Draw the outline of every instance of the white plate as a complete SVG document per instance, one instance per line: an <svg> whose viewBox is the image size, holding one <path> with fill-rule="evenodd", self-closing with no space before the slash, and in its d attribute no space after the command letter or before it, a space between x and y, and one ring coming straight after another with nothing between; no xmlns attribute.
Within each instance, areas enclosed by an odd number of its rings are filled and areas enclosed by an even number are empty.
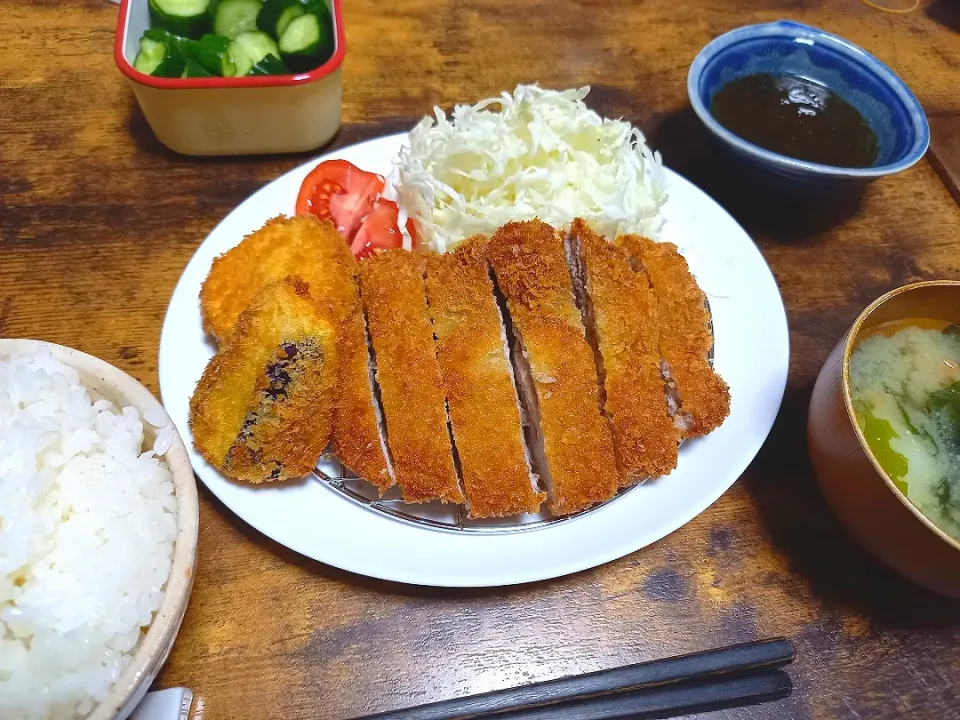
<svg viewBox="0 0 960 720"><path fill-rule="evenodd" d="M673 172L667 171L669 199L663 211L667 220L662 237L679 245L711 302L715 334L715 368L731 386L732 412L721 427L705 438L683 443L677 468L669 477L634 488L601 508L568 521L525 532L501 534L471 534L432 529L393 519L350 500L318 480L296 485L256 487L232 483L193 451L188 419L190 396L215 348L202 331L198 295L213 260L277 214L293 214L300 183L318 161L313 159L259 190L226 217L198 248L176 287L163 326L159 357L160 386L164 403L190 449L194 469L210 490L231 510L262 533L305 556L358 574L405 583L435 586L498 586L553 578L600 565L647 546L679 528L710 506L746 469L770 431L782 399L788 370L788 335L784 308L775 281L760 252L737 222L701 190ZM346 159L361 168L386 175L406 135L398 134L343 148L326 157Z"/></svg>

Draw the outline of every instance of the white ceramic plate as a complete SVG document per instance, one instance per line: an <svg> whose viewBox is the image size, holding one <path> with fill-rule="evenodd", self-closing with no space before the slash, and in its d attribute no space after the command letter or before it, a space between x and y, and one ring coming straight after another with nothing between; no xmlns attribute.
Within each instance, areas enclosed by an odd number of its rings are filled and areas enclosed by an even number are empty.
<svg viewBox="0 0 960 720"><path fill-rule="evenodd" d="M556 577L601 565L647 546L679 528L710 506L746 469L770 431L782 399L788 370L788 334L784 307L774 279L760 252L742 228L707 195L677 174L667 171L668 193L663 238L679 245L711 303L715 335L715 368L731 386L732 410L724 424L708 437L683 443L677 469L668 477L636 487L595 511L535 530L501 534L462 533L428 528L390 517L360 505L318 480L295 485L256 487L230 482L193 451L188 419L189 398L215 348L202 331L198 294L213 260L278 213L292 215L301 180L319 162L314 159L257 191L224 219L202 243L182 275L170 303L163 327L159 357L160 386L164 403L190 450L194 469L210 490L231 510L262 533L305 556L358 574L405 583L435 586L500 586ZM342 158L366 170L387 174L406 135L396 134L342 149L324 158Z"/></svg>

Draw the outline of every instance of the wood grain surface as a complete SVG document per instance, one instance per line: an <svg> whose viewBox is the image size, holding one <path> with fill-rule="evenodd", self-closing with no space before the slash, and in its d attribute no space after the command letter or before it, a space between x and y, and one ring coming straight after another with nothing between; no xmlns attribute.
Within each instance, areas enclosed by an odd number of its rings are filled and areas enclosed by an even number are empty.
<svg viewBox="0 0 960 720"><path fill-rule="evenodd" d="M928 160L849 196L800 197L772 190L734 169L708 142L687 104L685 84L688 63L709 39L737 25L786 17L819 25L873 51L908 83L932 116L960 119L960 6L953 0L925 1L910 15L886 15L856 0L729 0L528 0L347 0L343 125L334 147L406 128L433 105L475 100L531 80L549 87L594 86L589 102L607 115L624 117L644 129L667 163L718 198L755 238L775 273L789 313L792 354L786 397L772 436L743 478L710 509L662 542L609 565L551 582L487 591L440 591L375 582L308 561L256 534L202 489L199 574L182 632L156 687L187 685L198 695L204 719L340 718L777 634L795 639L794 695L781 703L715 715L727 718L960 718L960 603L941 599L899 580L856 547L829 513L817 489L806 454L805 415L812 385L825 357L861 309L878 295L909 280L960 277L960 210ZM304 160L305 156L200 160L174 156L154 139L111 55L117 8L105 0L0 0L0 336L41 338L78 348L117 364L157 391L157 350L164 311L179 274L202 239L225 214L254 190Z"/></svg>
<svg viewBox="0 0 960 720"><path fill-rule="evenodd" d="M933 116L929 118L931 133L931 141L929 154L931 163L936 170L956 201L960 204L960 118L954 115L942 116L944 117Z"/></svg>

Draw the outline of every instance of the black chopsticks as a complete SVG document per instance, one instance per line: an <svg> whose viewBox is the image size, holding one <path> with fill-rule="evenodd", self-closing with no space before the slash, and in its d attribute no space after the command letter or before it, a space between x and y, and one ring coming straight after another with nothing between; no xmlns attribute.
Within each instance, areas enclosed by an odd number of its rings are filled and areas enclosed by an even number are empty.
<svg viewBox="0 0 960 720"><path fill-rule="evenodd" d="M792 688L789 677L779 668L793 661L794 651L790 641L779 638L737 645L595 672L368 716L357 720L473 720L495 716L500 720L613 720L623 718L663 718L764 702L788 696Z"/></svg>
<svg viewBox="0 0 960 720"><path fill-rule="evenodd" d="M677 683L640 690L620 695L599 696L579 701L549 705L489 716L501 720L640 720L651 718L669 718L760 703L786 697L792 689L789 677L781 670L765 670L745 675L719 676L710 682Z"/></svg>

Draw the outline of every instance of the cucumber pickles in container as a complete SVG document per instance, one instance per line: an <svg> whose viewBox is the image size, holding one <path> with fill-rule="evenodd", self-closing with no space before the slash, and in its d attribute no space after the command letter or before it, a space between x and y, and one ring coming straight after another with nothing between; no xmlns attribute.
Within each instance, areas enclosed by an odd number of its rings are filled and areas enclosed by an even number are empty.
<svg viewBox="0 0 960 720"><path fill-rule="evenodd" d="M189 155L217 155L297 152L315 149L330 139L339 127L341 103L340 67L345 53L340 0L122 0L115 47L117 67L126 75L149 124L160 141L174 151Z"/></svg>

